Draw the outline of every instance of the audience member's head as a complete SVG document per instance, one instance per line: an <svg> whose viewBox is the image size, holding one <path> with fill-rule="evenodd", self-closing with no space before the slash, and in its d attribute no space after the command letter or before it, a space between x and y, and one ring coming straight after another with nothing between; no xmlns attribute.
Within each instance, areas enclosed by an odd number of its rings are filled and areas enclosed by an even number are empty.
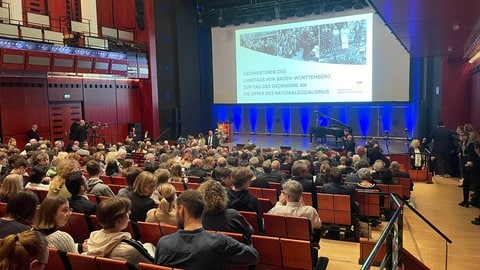
<svg viewBox="0 0 480 270"><path fill-rule="evenodd" d="M42 182L43 179L46 175L47 170L48 172L48 168L47 166L37 165L33 167L32 168L29 173L29 182L38 184Z"/></svg>
<svg viewBox="0 0 480 270"><path fill-rule="evenodd" d="M34 230L28 230L17 234L13 234L8 236L0 242L0 269L5 270L43 269L44 269L48 262L48 249L47 242L42 233Z"/></svg>
<svg viewBox="0 0 480 270"><path fill-rule="evenodd" d="M303 190L303 188L301 184L297 181L293 180L287 180L282 186L282 191L287 197L287 201L290 202L299 202L301 198Z"/></svg>
<svg viewBox="0 0 480 270"><path fill-rule="evenodd" d="M146 171L142 171L137 177L134 182L133 187L134 190L137 194L149 197L153 194L157 185L157 180L154 174L150 172Z"/></svg>
<svg viewBox="0 0 480 270"><path fill-rule="evenodd" d="M17 221L26 225L31 225L33 219L35 215L37 205L40 203L36 194L29 190L22 190L11 196L7 205L6 210L6 216L12 218Z"/></svg>
<svg viewBox="0 0 480 270"><path fill-rule="evenodd" d="M101 172L101 170L99 162L95 161L96 160L91 160L86 163L86 169L90 177L94 176L98 176Z"/></svg>
<svg viewBox="0 0 480 270"><path fill-rule="evenodd" d="M76 171L67 176L67 177L65 181L65 185L68 191L73 195L82 195L86 193L88 189L88 185L86 180L80 171Z"/></svg>
<svg viewBox="0 0 480 270"><path fill-rule="evenodd" d="M249 186L254 175L251 169L246 167L238 167L233 170L232 174L233 186L237 189L248 189Z"/></svg>
<svg viewBox="0 0 480 270"><path fill-rule="evenodd" d="M334 167L330 168L330 178L332 182L337 183L342 183L342 180L343 178L341 170L337 167Z"/></svg>
<svg viewBox="0 0 480 270"><path fill-rule="evenodd" d="M199 192L203 195L205 202L205 206L204 213L217 213L222 211L226 208L228 200L227 192L225 188L217 181L209 180L202 183L198 189Z"/></svg>
<svg viewBox="0 0 480 270"><path fill-rule="evenodd" d="M157 185L164 183L167 183L169 178L170 178L170 174L169 170L165 169L157 169L154 173L154 174L157 178Z"/></svg>
<svg viewBox="0 0 480 270"><path fill-rule="evenodd" d="M36 221L35 228L39 230L46 231L55 230L63 226L67 223L70 216L71 212L68 201L65 197L58 195L51 195L53 196L48 196L41 202L38 213L38 218Z"/></svg>
<svg viewBox="0 0 480 270"><path fill-rule="evenodd" d="M135 167L130 167L128 168L122 172L124 177L125 177L127 184L129 187L133 187L134 182L137 176L143 171L141 168Z"/></svg>
<svg viewBox="0 0 480 270"><path fill-rule="evenodd" d="M115 160L110 160L109 162L108 160L105 170L105 174L109 176L110 176L114 175L119 174L120 170L119 165L118 167L118 162Z"/></svg>
<svg viewBox="0 0 480 270"><path fill-rule="evenodd" d="M175 188L172 184L168 183L162 183L164 184L160 184L157 188L158 196L159 205L158 203L158 208L162 213L166 214L172 211L176 198L176 192Z"/></svg>
<svg viewBox="0 0 480 270"><path fill-rule="evenodd" d="M96 212L96 216L99 223L103 229L111 229L117 226L117 221L121 219L126 219L128 222L131 206L131 201L127 197L117 196L118 197L113 197L103 201L99 204ZM129 224L126 221L125 224Z"/></svg>
<svg viewBox="0 0 480 270"><path fill-rule="evenodd" d="M398 172L396 171L400 171L400 164L396 161L392 161L390 165L390 169L393 171Z"/></svg>
<svg viewBox="0 0 480 270"><path fill-rule="evenodd" d="M1 186L0 187L0 197L6 201L14 194L15 194L21 190L23 190L23 178L21 175L15 174L10 174L5 177Z"/></svg>
<svg viewBox="0 0 480 270"><path fill-rule="evenodd" d="M300 177L304 176L307 170L307 166L305 162L302 160L298 160L294 162L292 166L292 173L291 171L292 176L295 176Z"/></svg>
<svg viewBox="0 0 480 270"><path fill-rule="evenodd" d="M367 168L362 168L358 170L357 173L359 176L360 180L365 181L370 181L371 179L371 174L369 169Z"/></svg>
<svg viewBox="0 0 480 270"><path fill-rule="evenodd" d="M197 222L201 222L201 218L205 207L205 202L203 197L201 193L197 190L190 189L183 192L178 196L176 204L177 218L177 227L182 230L185 226L186 221L193 220Z"/></svg>

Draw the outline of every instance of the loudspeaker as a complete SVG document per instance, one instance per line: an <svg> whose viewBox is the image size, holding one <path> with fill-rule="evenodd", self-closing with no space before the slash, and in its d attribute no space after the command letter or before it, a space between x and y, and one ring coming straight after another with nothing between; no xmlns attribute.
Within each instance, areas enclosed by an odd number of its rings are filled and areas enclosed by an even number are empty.
<svg viewBox="0 0 480 270"><path fill-rule="evenodd" d="M129 137L132 130L132 128L135 128L135 141L143 141L143 137L142 132L141 123L135 122L137 123L128 123L128 133Z"/></svg>
<svg viewBox="0 0 480 270"><path fill-rule="evenodd" d="M180 137L181 131L181 118L180 111L178 107L173 107L172 110L172 126L174 139L176 139Z"/></svg>

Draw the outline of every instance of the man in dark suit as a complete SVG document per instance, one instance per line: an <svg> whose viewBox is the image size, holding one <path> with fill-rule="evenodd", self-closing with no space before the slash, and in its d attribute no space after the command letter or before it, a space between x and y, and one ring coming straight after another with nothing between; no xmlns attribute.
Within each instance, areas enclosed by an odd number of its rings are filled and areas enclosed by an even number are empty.
<svg viewBox="0 0 480 270"><path fill-rule="evenodd" d="M449 160L451 154L454 148L454 142L452 134L450 130L446 128L443 121L438 121L437 126L430 134L426 140L427 144L433 141L432 150L432 156L435 156L438 174L445 177L449 177L450 169L451 168Z"/></svg>
<svg viewBox="0 0 480 270"><path fill-rule="evenodd" d="M87 181L80 171L76 171L67 176L65 183L67 190L73 195L68 199L70 207L72 208L74 212L83 213L87 215L91 215L96 213L97 205L89 200L87 196L86 197L86 192L88 189Z"/></svg>
<svg viewBox="0 0 480 270"><path fill-rule="evenodd" d="M262 174L257 177L257 182L259 179L268 182L275 182L279 183L283 181L286 177L284 173L279 170L280 168L280 164L278 160L270 161L271 160L267 160L263 162L262 166L264 173Z"/></svg>
<svg viewBox="0 0 480 270"><path fill-rule="evenodd" d="M206 139L206 145L210 148L217 148L219 145L219 141L217 137L213 132L214 131L210 130L208 131L208 135Z"/></svg>
<svg viewBox="0 0 480 270"><path fill-rule="evenodd" d="M31 141L29 140L34 139L38 141L41 139L37 132L38 126L37 124L33 124L31 128L31 129L28 130L27 135L28 141Z"/></svg>
<svg viewBox="0 0 480 270"><path fill-rule="evenodd" d="M200 159L197 158L192 161L190 169L186 172L187 176L196 176L200 177L200 181L203 182L205 177L206 177L206 172L202 169L203 165L203 161Z"/></svg>

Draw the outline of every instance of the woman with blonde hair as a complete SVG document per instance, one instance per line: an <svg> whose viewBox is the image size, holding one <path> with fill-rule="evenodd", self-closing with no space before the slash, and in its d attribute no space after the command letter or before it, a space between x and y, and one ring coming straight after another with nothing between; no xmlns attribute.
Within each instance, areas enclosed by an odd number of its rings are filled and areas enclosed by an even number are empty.
<svg viewBox="0 0 480 270"><path fill-rule="evenodd" d="M82 170L78 161L68 156L66 158L59 160L59 161L56 167L57 171L57 175L51 180L49 190L47 196L60 195L66 198L70 198L71 196L70 192L66 189L65 184L65 180L67 176L73 172Z"/></svg>
<svg viewBox="0 0 480 270"><path fill-rule="evenodd" d="M23 190L23 178L21 175L15 174L8 174L3 181L2 185L0 187L0 202L6 202L8 203L10 197L20 191Z"/></svg>
<svg viewBox="0 0 480 270"><path fill-rule="evenodd" d="M153 173L146 171L142 171L136 178L133 184L133 192L128 192L127 197L132 201L132 206L130 218L133 222L144 221L147 213L150 209L157 208L154 200L150 198L157 186L157 179Z"/></svg>
<svg viewBox="0 0 480 270"><path fill-rule="evenodd" d="M148 222L161 223L159 222L166 223L172 225L177 225L176 213L174 209L174 206L176 198L176 192L175 188L172 184L168 183L164 183L159 185L157 189L158 195L158 199L159 203L157 208L149 210L146 217L145 221Z"/></svg>
<svg viewBox="0 0 480 270"><path fill-rule="evenodd" d="M47 243L43 235L37 231L29 230L17 234L13 234L8 236L0 242L0 270L27 270L44 269L48 262L48 252Z"/></svg>

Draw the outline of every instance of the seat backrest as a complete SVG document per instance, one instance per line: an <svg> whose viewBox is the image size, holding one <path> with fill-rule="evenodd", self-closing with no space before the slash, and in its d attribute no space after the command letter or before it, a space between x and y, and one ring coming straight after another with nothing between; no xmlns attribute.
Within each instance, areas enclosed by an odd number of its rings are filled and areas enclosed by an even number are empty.
<svg viewBox="0 0 480 270"><path fill-rule="evenodd" d="M272 205L275 205L278 200L278 195L276 189L266 188L261 188L262 194L261 198L265 198L269 199Z"/></svg>
<svg viewBox="0 0 480 270"><path fill-rule="evenodd" d="M252 233L256 234L259 234L259 227L257 214L255 212L243 211L238 211L247 221L252 227L254 232Z"/></svg>
<svg viewBox="0 0 480 270"><path fill-rule="evenodd" d="M124 260L122 260L107 258L97 256L98 257L95 257L96 264L97 262L98 269L105 270L128 270L137 269L133 265Z"/></svg>
<svg viewBox="0 0 480 270"><path fill-rule="evenodd" d="M249 193L254 196L258 198L263 198L262 193L262 189L257 187L249 187L248 190Z"/></svg>
<svg viewBox="0 0 480 270"><path fill-rule="evenodd" d="M164 266L140 262L138 265L138 269L141 270L170 270L174 268L170 267Z"/></svg>
<svg viewBox="0 0 480 270"><path fill-rule="evenodd" d="M265 198L258 198L258 200L261 212L263 213L267 213L272 207L272 205L269 199Z"/></svg>
<svg viewBox="0 0 480 270"><path fill-rule="evenodd" d="M270 182L268 182L270 186L270 187L276 190L277 194L281 194L280 193L282 189L281 184L277 182L268 181Z"/></svg>
<svg viewBox="0 0 480 270"><path fill-rule="evenodd" d="M99 201L96 194L89 193L88 195L87 193L88 200L96 204L100 203L99 202Z"/></svg>
<svg viewBox="0 0 480 270"><path fill-rule="evenodd" d="M120 189L128 187L127 185L110 184L109 184L108 185L112 191L115 195L118 195L118 193Z"/></svg>
<svg viewBox="0 0 480 270"><path fill-rule="evenodd" d="M333 199L334 197L334 210L335 224L342 225L350 225L352 224L351 219L351 202L350 195L344 195L334 194Z"/></svg>
<svg viewBox="0 0 480 270"><path fill-rule="evenodd" d="M398 181L401 186L402 184L402 195L404 199L409 199L411 194L411 187L412 189L411 182L412 180L409 178L397 178L396 180Z"/></svg>
<svg viewBox="0 0 480 270"><path fill-rule="evenodd" d="M319 193L317 193L317 204L318 212L319 216L322 221L322 223L335 223L334 211L333 206L333 194Z"/></svg>
<svg viewBox="0 0 480 270"><path fill-rule="evenodd" d="M281 238L280 241L281 245L282 259L283 265L285 268L298 269L312 269L313 264L310 241L285 238Z"/></svg>
<svg viewBox="0 0 480 270"><path fill-rule="evenodd" d="M70 266L66 257L66 253L62 254L66 258L62 258L62 256L59 250L55 248L49 248L49 252L48 263L45 269L48 270L66 270L70 269ZM66 268L64 265L64 263L68 264Z"/></svg>
<svg viewBox="0 0 480 270"><path fill-rule="evenodd" d="M140 238L142 242L147 242L151 243L155 245L157 244L162 235L161 233L160 226L158 223L145 222L139 221L137 223L139 230L140 234Z"/></svg>
<svg viewBox="0 0 480 270"><path fill-rule="evenodd" d="M287 237L289 238L303 240L311 241L312 237L311 233L312 231L311 227L311 223L309 219L305 217L285 216L285 220Z"/></svg>
<svg viewBox="0 0 480 270"><path fill-rule="evenodd" d="M72 231L69 232L76 243L83 243L85 239L88 239L90 235L90 228L86 218L85 214L81 213L72 212L69 218L68 222Z"/></svg>
<svg viewBox="0 0 480 270"><path fill-rule="evenodd" d="M187 176L188 180L188 183L200 183L202 182L202 178L198 176L196 176L190 175L192 176Z"/></svg>
<svg viewBox="0 0 480 270"><path fill-rule="evenodd" d="M252 243L255 248L259 253L259 261L256 269L273 269L269 266L278 267L282 267L283 263L282 262L282 255L280 242L280 238L276 237L257 235L252 235Z"/></svg>
<svg viewBox="0 0 480 270"><path fill-rule="evenodd" d="M175 187L176 191L183 191L185 190L184 183L182 182L171 182L171 184Z"/></svg>
<svg viewBox="0 0 480 270"><path fill-rule="evenodd" d="M200 184L201 183L194 182L190 182L190 180L187 184L187 188L190 189L191 189L195 190L199 188Z"/></svg>
<svg viewBox="0 0 480 270"><path fill-rule="evenodd" d="M160 223L160 228L162 236L172 234L178 231L178 228L175 226L164 223Z"/></svg>
<svg viewBox="0 0 480 270"><path fill-rule="evenodd" d="M72 270L100 270L98 267L94 256L88 256L90 255L72 253L68 252L67 255L68 259L70 263L71 267Z"/></svg>
<svg viewBox="0 0 480 270"><path fill-rule="evenodd" d="M113 176L109 179L111 179L111 183L114 184L118 185L122 185L126 186L127 184L126 178L122 176ZM106 182L105 184L107 184Z"/></svg>
<svg viewBox="0 0 480 270"><path fill-rule="evenodd" d="M6 213L7 203L1 202L0 203L0 217L4 217Z"/></svg>
<svg viewBox="0 0 480 270"><path fill-rule="evenodd" d="M312 195L310 192L302 192L302 199L305 205L312 206L313 206Z"/></svg>
<svg viewBox="0 0 480 270"><path fill-rule="evenodd" d="M360 216L369 217L379 217L380 215L380 196L379 194L375 194L364 192L361 191L363 190L357 190L354 195L355 199L359 206Z"/></svg>
<svg viewBox="0 0 480 270"><path fill-rule="evenodd" d="M264 219L265 235L271 236L282 237L287 237L287 230L285 222L285 217L286 216L273 214L265 213L263 216Z"/></svg>
<svg viewBox="0 0 480 270"><path fill-rule="evenodd" d="M115 184L117 183L113 183L111 179L113 177L106 175L100 175L99 177L104 183L104 184L108 185L109 184Z"/></svg>

